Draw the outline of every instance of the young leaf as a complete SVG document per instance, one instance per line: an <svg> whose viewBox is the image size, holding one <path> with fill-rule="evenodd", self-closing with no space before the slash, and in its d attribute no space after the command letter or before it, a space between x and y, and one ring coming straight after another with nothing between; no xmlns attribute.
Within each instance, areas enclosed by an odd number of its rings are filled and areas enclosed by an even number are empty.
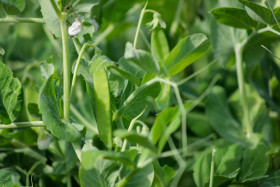
<svg viewBox="0 0 280 187"><path fill-rule="evenodd" d="M206 106L206 115L210 121L211 124L214 130L222 137L230 141L237 142L244 142L246 139L245 135L242 132L242 128L238 121L235 120L232 115L226 99L225 90L221 87L215 86L208 96Z"/></svg>
<svg viewBox="0 0 280 187"><path fill-rule="evenodd" d="M156 147L150 142L148 138L133 132L128 132L125 130L116 130L115 132L114 130L114 135L118 137L126 139L130 142L133 143L138 144L150 150L155 153L156 151Z"/></svg>
<svg viewBox="0 0 280 187"><path fill-rule="evenodd" d="M242 161L240 174L239 179L242 182L257 180L259 177L263 179L263 175L265 175L268 169L270 160L266 153L269 149L265 144L259 143L256 147L249 149L245 150L243 154L243 158Z"/></svg>
<svg viewBox="0 0 280 187"><path fill-rule="evenodd" d="M42 86L40 90L39 99L38 103L40 112L42 113L42 117L43 121L46 126L47 129L55 136L60 139L66 140L67 141L76 142L80 140L81 140L82 136L75 126L71 123L64 123L61 119L60 117L59 108L56 97L55 89L52 76L42 85Z"/></svg>
<svg viewBox="0 0 280 187"><path fill-rule="evenodd" d="M150 164L146 166L145 167L140 169L128 182L125 186L128 187L144 187L152 186L152 184L154 177L154 169L152 164Z"/></svg>
<svg viewBox="0 0 280 187"><path fill-rule="evenodd" d="M3 187L5 186L9 187L7 186L14 186L12 187L17 186L21 186L20 181L20 176L17 172L7 169L1 169L0 172L0 177L1 181L0 182Z"/></svg>
<svg viewBox="0 0 280 187"><path fill-rule="evenodd" d="M47 28L58 38L61 37L60 21L59 20L54 10L50 1L48 0L39 0L39 1L41 8L41 12L46 23Z"/></svg>
<svg viewBox="0 0 280 187"><path fill-rule="evenodd" d="M156 144L160 137L164 131L169 122L173 120L174 117L178 111L178 107L171 107L164 110L159 114L158 114L156 118L153 126L151 130L150 135L151 138L153 143Z"/></svg>
<svg viewBox="0 0 280 187"><path fill-rule="evenodd" d="M0 4L2 3L4 9L7 14L12 15L16 15L20 13L24 10L25 6L25 0L0 0Z"/></svg>
<svg viewBox="0 0 280 187"><path fill-rule="evenodd" d="M134 162L130 160L129 159L124 153L119 153L107 151L91 150L87 151L82 153L82 159L81 163L83 168L87 170L93 169L94 168L97 161L101 159L105 159L123 163L126 165L130 166L134 166Z"/></svg>
<svg viewBox="0 0 280 187"><path fill-rule="evenodd" d="M100 137L106 146L110 149L112 148L112 120L111 111L110 94L108 80L107 75L104 69L99 69L93 73L94 85L94 93L95 101L96 115L97 125Z"/></svg>
<svg viewBox="0 0 280 187"><path fill-rule="evenodd" d="M152 30L151 43L151 52L153 56L158 60L156 61L161 61L165 59L169 54L169 46L164 32L163 29L159 28Z"/></svg>
<svg viewBox="0 0 280 187"><path fill-rule="evenodd" d="M107 68L109 71L115 75L120 76L118 77L122 77L128 80L135 85L139 85L140 83L140 79L139 79L135 76L115 66L108 66Z"/></svg>
<svg viewBox="0 0 280 187"><path fill-rule="evenodd" d="M245 7L248 14L253 20L260 22L264 24L268 24L271 25L276 24L276 22L271 11L269 9L258 4L250 1L244 0L239 0L240 2L246 6L247 7Z"/></svg>
<svg viewBox="0 0 280 187"><path fill-rule="evenodd" d="M206 35L202 34L198 33L200 34L193 34L188 36L180 41L172 50L168 56L163 62L164 65L168 70L171 76L172 76L178 73L183 70L188 66L200 58L204 55L205 55L210 45L208 39Z"/></svg>
<svg viewBox="0 0 280 187"><path fill-rule="evenodd" d="M219 186L226 182L226 181L234 179L237 175L240 168L240 164L242 156L242 146L238 144L235 144L231 145L228 143L224 141L222 141L220 146L216 148L216 151L214 159L214 185L212 186ZM197 186L209 186L210 174L211 156L211 152L207 154L202 154L198 159L194 165L194 171L193 175L195 182Z"/></svg>
<svg viewBox="0 0 280 187"><path fill-rule="evenodd" d="M134 49L132 44L131 43L127 43L126 45L125 54L125 59L132 65L143 70L143 71L148 72L155 74L158 74L159 72L159 65L155 58L149 53L145 51L136 49Z"/></svg>
<svg viewBox="0 0 280 187"><path fill-rule="evenodd" d="M12 122L16 119L19 114L21 110L22 102L22 89L20 81L16 78L13 77L13 73L12 72L6 65L1 62L0 63L0 122L6 124L8 124Z"/></svg>
<svg viewBox="0 0 280 187"><path fill-rule="evenodd" d="M128 118L131 119L132 119L135 117L144 110L146 106L150 105L153 100L157 97L160 91L160 83L157 82L149 85L143 85L137 88L126 100L123 104L121 108L119 109L118 114Z"/></svg>
<svg viewBox="0 0 280 187"><path fill-rule="evenodd" d="M247 13L246 10L237 8L217 8L211 11L211 12L214 16L217 22L218 21L220 23L237 28L244 29L254 29L257 25L258 23L251 18Z"/></svg>

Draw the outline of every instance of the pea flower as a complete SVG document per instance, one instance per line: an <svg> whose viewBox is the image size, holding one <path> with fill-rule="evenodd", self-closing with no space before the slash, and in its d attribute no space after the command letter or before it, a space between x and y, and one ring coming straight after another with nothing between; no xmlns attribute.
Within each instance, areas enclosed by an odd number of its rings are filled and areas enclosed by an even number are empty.
<svg viewBox="0 0 280 187"><path fill-rule="evenodd" d="M68 29L68 34L72 37L76 35L82 30L82 26L81 21L80 23L77 19L76 21L72 23L72 24Z"/></svg>
<svg viewBox="0 0 280 187"><path fill-rule="evenodd" d="M166 28L166 24L162 19L160 14L156 12L155 14L154 12L153 19L151 22L147 23L147 26L151 28L151 30L153 30L158 27L164 28L164 29Z"/></svg>

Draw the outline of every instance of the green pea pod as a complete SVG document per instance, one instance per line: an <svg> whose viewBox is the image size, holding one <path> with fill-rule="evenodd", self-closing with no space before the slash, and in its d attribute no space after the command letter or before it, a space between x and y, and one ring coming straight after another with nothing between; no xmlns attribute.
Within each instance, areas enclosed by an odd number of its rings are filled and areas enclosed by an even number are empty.
<svg viewBox="0 0 280 187"><path fill-rule="evenodd" d="M100 137L104 144L110 149L112 148L112 127L111 123L112 123L111 109L110 98L110 94L108 80L107 75L104 69L100 68L93 73L94 85L95 106L96 111L96 115L97 125Z"/></svg>

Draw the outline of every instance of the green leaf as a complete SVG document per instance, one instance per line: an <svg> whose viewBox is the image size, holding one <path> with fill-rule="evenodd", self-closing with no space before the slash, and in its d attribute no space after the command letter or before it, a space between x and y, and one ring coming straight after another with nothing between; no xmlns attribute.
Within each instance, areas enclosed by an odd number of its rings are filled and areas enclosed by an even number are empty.
<svg viewBox="0 0 280 187"><path fill-rule="evenodd" d="M263 175L265 175L268 169L269 165L270 159L265 153L269 151L269 147L261 143L254 147L255 148L248 149L244 151L242 160L241 169L239 177L239 181L244 182L256 180L260 178L263 178Z"/></svg>
<svg viewBox="0 0 280 187"><path fill-rule="evenodd" d="M14 121L20 113L22 105L22 89L20 81L16 78L13 77L13 73L12 72L6 65L1 62L0 63L0 122L6 124L8 124Z"/></svg>
<svg viewBox="0 0 280 187"><path fill-rule="evenodd" d="M212 133L213 131L213 130L210 123L208 118L204 113L196 112L190 112L187 117L188 127L193 133L201 137L204 137Z"/></svg>
<svg viewBox="0 0 280 187"><path fill-rule="evenodd" d="M47 79L54 74L55 70L55 68L53 64L46 62L42 62L40 67L42 76L46 79Z"/></svg>
<svg viewBox="0 0 280 187"><path fill-rule="evenodd" d="M147 187L151 186L154 178L154 169L152 164L149 164L137 172L128 182L125 186L126 187Z"/></svg>
<svg viewBox="0 0 280 187"><path fill-rule="evenodd" d="M240 164L242 156L242 146L237 144L230 145L230 144L224 141L220 142L220 146L216 148L216 152L214 158L214 177L213 186L219 186L227 181L234 179L237 175L240 168ZM210 152L206 154L202 154L197 160L193 167L194 171L193 175L196 185L199 186L204 187L209 186L210 174L212 155L211 151Z"/></svg>
<svg viewBox="0 0 280 187"><path fill-rule="evenodd" d="M42 118L42 116L39 111L38 105L35 103L29 103L27 109L28 107L28 111L31 116L36 119L41 120Z"/></svg>
<svg viewBox="0 0 280 187"><path fill-rule="evenodd" d="M276 22L272 13L271 10L256 3L250 1L244 0L239 0L240 2L246 6L247 7L245 7L248 14L253 20L260 22L264 24L267 24L271 25L276 24ZM277 10L273 13L278 13L278 15L276 15L277 21L280 15Z"/></svg>
<svg viewBox="0 0 280 187"><path fill-rule="evenodd" d="M128 80L135 85L139 85L140 83L140 79L133 75L128 72L125 71L115 66L108 66L107 69L113 74L126 79Z"/></svg>
<svg viewBox="0 0 280 187"><path fill-rule="evenodd" d="M156 61L161 61L165 59L169 54L169 46L164 32L163 29L159 28L152 30L151 43L151 52L153 56L158 60Z"/></svg>
<svg viewBox="0 0 280 187"><path fill-rule="evenodd" d="M208 96L206 106L206 115L210 121L211 124L213 128L219 135L227 140L235 142L243 142L247 139L246 138L242 131L242 127L236 119L234 119L227 102L225 91L222 87L216 86L212 89L212 90Z"/></svg>
<svg viewBox="0 0 280 187"><path fill-rule="evenodd" d="M164 65L168 70L171 76L172 76L178 73L200 58L204 55L205 55L210 45L208 39L206 35L198 33L199 34L193 34L186 37L179 42L172 50L168 56L163 62Z"/></svg>
<svg viewBox="0 0 280 187"><path fill-rule="evenodd" d="M130 160L129 159L124 153L120 153L108 151L90 150L82 153L82 159L81 163L84 169L89 170L94 168L97 161L101 159L105 159L110 160L117 162L120 162L128 166L134 166L134 162Z"/></svg>
<svg viewBox="0 0 280 187"><path fill-rule="evenodd" d="M0 0L0 4L2 3L4 9L7 14L12 15L16 15L22 12L25 8L25 0Z"/></svg>
<svg viewBox="0 0 280 187"><path fill-rule="evenodd" d="M247 13L246 10L237 8L217 8L211 11L211 12L214 16L217 22L218 21L220 23L237 28L244 29L254 29L257 25L258 23L251 18Z"/></svg>
<svg viewBox="0 0 280 187"><path fill-rule="evenodd" d="M41 8L41 12L46 23L47 28L58 38L62 37L61 36L60 22L57 16L55 11L54 10L50 1L43 0L39 0L39 1Z"/></svg>
<svg viewBox="0 0 280 187"><path fill-rule="evenodd" d="M124 58L133 66L142 70L146 72L154 73L155 74L159 74L160 67L157 61L150 53L143 50L141 50L135 49L131 43L127 43L126 46Z"/></svg>
<svg viewBox="0 0 280 187"><path fill-rule="evenodd" d="M73 8L76 13L90 13L92 8L100 3L100 0L79 0L77 4L76 2L75 5Z"/></svg>
<svg viewBox="0 0 280 187"><path fill-rule="evenodd" d="M132 119L135 117L144 110L146 106L150 105L153 100L157 97L160 91L160 83L157 82L149 85L147 85L145 84L137 88L126 100L123 104L121 108L119 109L118 113L120 116L124 116L130 119Z"/></svg>
<svg viewBox="0 0 280 187"><path fill-rule="evenodd" d="M55 136L60 139L61 139L68 141L75 142L81 140L82 137L80 133L75 126L71 123L65 123L61 120L59 110L59 108L56 97L55 89L52 76L42 85L42 86L40 90L39 99L38 106L39 104L39 109L42 114L43 121L46 126L47 129Z"/></svg>
<svg viewBox="0 0 280 187"><path fill-rule="evenodd" d="M111 108L110 97L110 93L107 75L104 69L100 69L96 71L95 71L93 75L94 83L94 93L95 101L96 115L97 125L100 137L106 146L110 149L112 148L112 124Z"/></svg>
<svg viewBox="0 0 280 187"><path fill-rule="evenodd" d="M115 130L114 133L115 136L126 139L130 142L133 143L138 144L152 151L152 152L156 153L156 147L151 143L147 137L140 135L134 132L127 132L126 130L122 130L118 129L120 130Z"/></svg>
<svg viewBox="0 0 280 187"><path fill-rule="evenodd" d="M14 171L3 169L1 169L0 172L0 182L1 186L6 187L4 186L11 187L18 187L23 186L20 183L20 175Z"/></svg>
<svg viewBox="0 0 280 187"><path fill-rule="evenodd" d="M169 123L173 120L178 111L178 107L171 107L164 110L160 113L158 114L156 118L153 126L150 133L150 138L151 138L153 143L156 144L168 124Z"/></svg>

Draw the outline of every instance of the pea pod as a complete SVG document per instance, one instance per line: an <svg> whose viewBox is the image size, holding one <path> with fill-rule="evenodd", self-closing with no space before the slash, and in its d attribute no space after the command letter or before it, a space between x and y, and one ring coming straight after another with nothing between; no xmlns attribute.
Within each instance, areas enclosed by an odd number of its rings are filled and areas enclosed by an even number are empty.
<svg viewBox="0 0 280 187"><path fill-rule="evenodd" d="M111 123L112 123L111 109L110 98L110 94L108 80L107 75L104 68L101 68L96 70L93 74L94 84L94 91L95 103L96 115L97 125L100 137L103 142L107 147L107 148L111 149L112 145L112 127Z"/></svg>

